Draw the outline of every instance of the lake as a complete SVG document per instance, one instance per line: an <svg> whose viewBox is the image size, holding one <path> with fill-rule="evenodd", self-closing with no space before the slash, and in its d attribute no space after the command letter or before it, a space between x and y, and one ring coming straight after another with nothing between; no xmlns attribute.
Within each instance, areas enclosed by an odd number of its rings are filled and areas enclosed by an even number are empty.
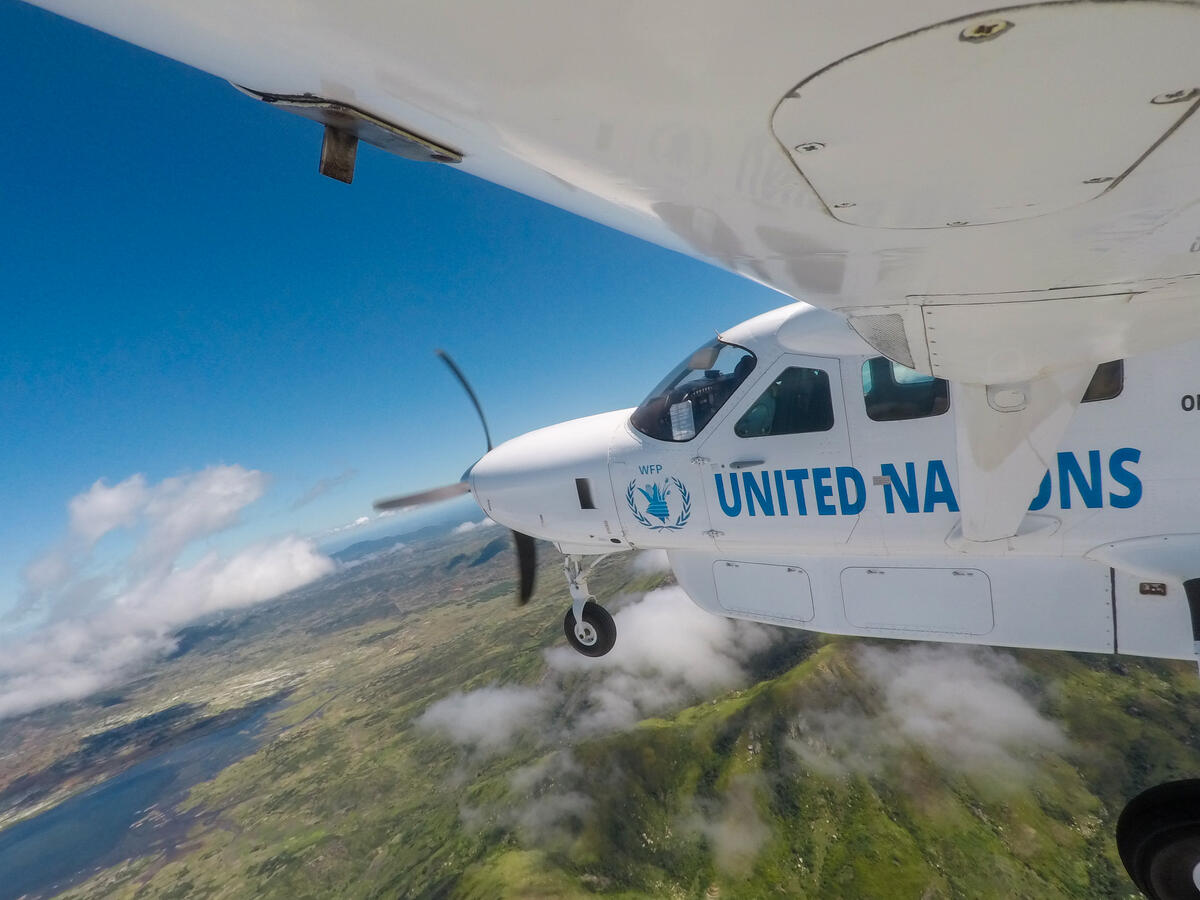
<svg viewBox="0 0 1200 900"><path fill-rule="evenodd" d="M176 812L173 808L195 784L206 781L256 748L266 717L276 703L258 709L245 718L155 755L42 813L0 831L0 900L14 900L22 895L45 896L64 890L95 872L131 858L174 848L198 817L195 812ZM159 813L135 827L152 809Z"/></svg>

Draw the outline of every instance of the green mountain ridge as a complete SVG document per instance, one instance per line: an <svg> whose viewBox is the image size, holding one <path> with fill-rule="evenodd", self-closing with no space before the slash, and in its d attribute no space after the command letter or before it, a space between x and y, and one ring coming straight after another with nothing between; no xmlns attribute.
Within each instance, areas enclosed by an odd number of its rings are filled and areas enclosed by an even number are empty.
<svg viewBox="0 0 1200 900"><path fill-rule="evenodd" d="M467 873L456 896L579 896L613 892L617 895L852 898L1057 897L1135 897L1112 844L1112 830L1127 793L1143 778L1151 782L1185 774L1194 761L1194 674L1168 666L1117 663L1122 672L1112 672L1107 660L1042 653L1019 654L1032 682L1043 689L1047 714L1064 726L1069 740L1061 753L1041 751L1021 761L1023 771L955 769L920 745L905 745L889 755L874 773L819 771L799 760L788 745L801 737L796 717L815 708L848 701L866 710L878 704L877 690L860 673L855 642L833 640L786 674L721 701L691 707L668 719L648 721L632 731L575 748L582 772L568 786L591 799L590 814L552 849L536 849L538 879L547 886L530 891L531 850L520 847L496 852ZM723 851L722 836L760 834ZM699 809L718 827L687 827Z"/></svg>

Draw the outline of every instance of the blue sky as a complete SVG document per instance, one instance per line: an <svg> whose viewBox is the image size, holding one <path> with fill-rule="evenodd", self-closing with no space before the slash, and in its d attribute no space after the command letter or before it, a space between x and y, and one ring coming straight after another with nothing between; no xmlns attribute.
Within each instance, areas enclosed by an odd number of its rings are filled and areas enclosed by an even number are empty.
<svg viewBox="0 0 1200 900"><path fill-rule="evenodd" d="M0 75L8 88L8 140L0 143L0 276L5 326L0 333L0 493L8 509L0 524L0 612L13 601L22 565L64 533L68 501L102 477L112 484L140 472L151 482L222 463L270 474L268 493L241 515L242 524L207 540L225 549L286 531L314 537L368 512L371 498L454 480L483 450L483 438L468 402L432 352L439 345L452 353L476 386L498 440L552 422L636 403L667 369L709 334L783 302L769 290L444 167L411 163L363 146L354 185L347 187L316 174L320 127L253 102L217 79L13 0L0 0ZM297 509L295 503L324 481L334 486Z"/></svg>

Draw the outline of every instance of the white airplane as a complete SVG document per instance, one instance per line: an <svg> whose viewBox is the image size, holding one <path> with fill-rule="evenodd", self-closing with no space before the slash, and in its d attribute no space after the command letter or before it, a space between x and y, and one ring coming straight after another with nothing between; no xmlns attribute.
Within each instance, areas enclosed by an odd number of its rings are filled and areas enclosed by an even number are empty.
<svg viewBox="0 0 1200 900"><path fill-rule="evenodd" d="M612 646L612 620L588 597L587 558L620 549L664 548L683 589L711 612L836 633L1200 659L1200 533L1191 441L1200 426L1200 116L1200 5L1194 2L1047 2L987 10L961 0L839 0L562 3L243 0L38 0L38 4L226 78L250 96L325 124L320 171L349 183L359 139L413 159L448 164L750 277L802 302L744 323L696 352L637 408L538 430L491 450L461 482L395 504L472 492L485 511L517 532L524 598L532 587L532 536L554 541L564 553L572 598L566 637L593 656ZM1157 900L1200 897L1200 780L1160 786L1132 801L1121 819L1117 845L1137 886Z"/></svg>

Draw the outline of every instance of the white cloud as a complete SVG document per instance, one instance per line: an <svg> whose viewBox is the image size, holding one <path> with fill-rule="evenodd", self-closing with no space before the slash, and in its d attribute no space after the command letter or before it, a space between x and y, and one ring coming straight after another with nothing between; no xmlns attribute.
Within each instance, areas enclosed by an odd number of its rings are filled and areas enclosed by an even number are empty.
<svg viewBox="0 0 1200 900"><path fill-rule="evenodd" d="M74 573L74 565L70 549L65 545L54 548L37 557L24 567L22 574L28 593L39 596L45 592L60 587L70 580Z"/></svg>
<svg viewBox="0 0 1200 900"><path fill-rule="evenodd" d="M333 563L310 542L291 536L256 544L225 558L211 551L189 565L179 566L178 557L187 546L235 523L242 508L262 496L267 476L238 466L220 466L150 485L139 475L110 488L100 481L70 502L70 535L55 549L31 563L24 572L31 593L35 592L48 619L38 628L0 646L0 718L86 695L128 677L138 666L175 646L171 633L185 623L206 614L260 602L305 584L333 570ZM141 529L143 534L128 555L103 574L87 572L91 545L114 528Z"/></svg>
<svg viewBox="0 0 1200 900"><path fill-rule="evenodd" d="M292 536L253 545L226 559L210 552L188 568L172 568L143 579L115 598L112 609L123 617L137 618L154 625L175 626L208 613L250 605L286 592L332 571L332 563L317 551L311 542Z"/></svg>
<svg viewBox="0 0 1200 900"><path fill-rule="evenodd" d="M1040 714L1033 700L1017 689L1023 671L1011 657L986 648L918 645L892 650L869 646L858 652L857 666L880 699L879 708L866 710L860 705L802 712L791 747L809 766L829 774L880 773L886 760L907 747L915 748L944 766L962 772L1003 771L1010 779L1028 773L1030 756L1064 750L1068 740L1057 725Z"/></svg>
<svg viewBox="0 0 1200 900"><path fill-rule="evenodd" d="M588 795L568 787L586 779L587 775L569 751L556 751L531 765L517 769L509 777L509 789L518 802L504 806L507 819L518 831L527 842L541 844L564 835L564 826L574 820L583 819L594 803Z"/></svg>
<svg viewBox="0 0 1200 900"><path fill-rule="evenodd" d="M143 514L148 527L138 552L139 557L151 562L175 557L189 542L225 529L234 524L241 509L260 498L265 492L268 478L264 473L233 465L210 467L194 474L165 479L151 491Z"/></svg>
<svg viewBox="0 0 1200 900"><path fill-rule="evenodd" d="M373 516L360 516L348 523L331 528L324 532L324 536L331 535L352 530L360 529L381 519L389 518L399 514L406 514L413 511L409 509L402 509L398 510L388 510L380 511Z"/></svg>
<svg viewBox="0 0 1200 900"><path fill-rule="evenodd" d="M759 852L771 836L770 827L761 819L756 804L756 798L762 778L754 774L742 774L732 777L720 803L699 803L696 811L684 821L684 828L704 834L712 848L715 862L721 870L734 875L743 875L749 872Z"/></svg>
<svg viewBox="0 0 1200 900"><path fill-rule="evenodd" d="M102 537L118 529L128 529L137 525L151 496L144 475L137 474L111 487L102 479L97 480L88 490L72 498L68 504L69 522L67 534L55 545L30 561L21 572L25 587L16 607L5 618L21 619L44 604L50 595L67 589L87 560L89 552Z"/></svg>
<svg viewBox="0 0 1200 900"><path fill-rule="evenodd" d="M328 530L327 534L333 534L355 529L360 528L368 524L373 520L368 516L360 516L351 522Z"/></svg>
<svg viewBox="0 0 1200 900"><path fill-rule="evenodd" d="M468 533L476 530L493 527L500 524L489 518L486 518L481 521L476 522L472 521L466 521L455 527L452 531L453 534L459 534Z"/></svg>
<svg viewBox="0 0 1200 900"><path fill-rule="evenodd" d="M469 692L456 692L430 706L417 720L418 725L427 729L440 732L460 746L485 755L506 749L526 730L542 718L546 708L545 697L536 689L521 687L493 687L489 686Z"/></svg>
<svg viewBox="0 0 1200 900"><path fill-rule="evenodd" d="M150 494L143 475L137 474L111 487L107 486L103 479L96 481L89 490L76 496L69 502L70 530L90 545L114 529L131 527L137 520L149 499Z"/></svg>
<svg viewBox="0 0 1200 900"><path fill-rule="evenodd" d="M747 679L742 663L769 646L775 633L769 628L748 622L715 616L698 608L678 586L649 591L643 599L616 612L617 640L613 650L603 658L589 659L564 645L551 648L546 655L551 669L558 673L580 673L586 676L585 704L573 723L575 730L586 734L627 728L645 717L658 714L745 683Z"/></svg>
<svg viewBox="0 0 1200 900"><path fill-rule="evenodd" d="M670 573L672 571L667 553L667 551L661 550L650 550L639 552L633 562L634 571L644 574Z"/></svg>
<svg viewBox="0 0 1200 900"><path fill-rule="evenodd" d="M67 533L57 544L30 562L22 572L26 587L17 607L8 617L20 619L37 610L51 607L75 614L85 605L85 585L99 586L104 580L83 577L95 545L110 532L121 530L141 532L138 544L125 565L147 571L172 563L186 545L235 524L240 510L263 495L268 479L263 473L236 465L210 467L195 473L165 479L156 485L150 485L139 473L111 487L102 478L68 502L69 522Z"/></svg>
<svg viewBox="0 0 1200 900"><path fill-rule="evenodd" d="M618 637L614 649L603 658L586 658L567 646L554 647L545 653L549 672L540 687L488 687L465 693L458 692L433 704L417 722L425 728L436 730L476 756L485 756L509 748L523 733L536 731L535 738L542 743L570 743L586 736L628 728L647 717L663 713L747 682L743 662L771 645L773 630L756 624L713 616L696 607L679 587L655 590L614 614Z"/></svg>
<svg viewBox="0 0 1200 900"><path fill-rule="evenodd" d="M592 798L576 787L581 787L588 781L590 773L577 763L569 750L552 751L533 763L515 770L508 775L509 798L505 802L480 806L460 805L460 818L466 829L477 830L485 826L499 824L514 830L525 842L542 846L571 840L574 830L572 826L584 819L594 804Z"/></svg>
<svg viewBox="0 0 1200 900"><path fill-rule="evenodd" d="M887 713L903 736L965 767L1017 758L1027 749L1062 749L1067 741L1058 726L1040 714L1032 701L1014 687L1021 677L1021 669L1011 657L992 651L944 647L914 647L901 655L870 647L863 654L864 669L884 688Z"/></svg>

